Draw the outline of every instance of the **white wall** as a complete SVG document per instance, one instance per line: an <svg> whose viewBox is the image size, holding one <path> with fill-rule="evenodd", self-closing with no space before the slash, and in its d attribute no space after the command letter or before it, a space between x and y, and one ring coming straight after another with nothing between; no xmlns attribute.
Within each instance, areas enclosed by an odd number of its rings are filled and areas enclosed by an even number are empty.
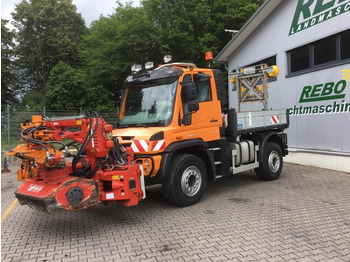
<svg viewBox="0 0 350 262"><path fill-rule="evenodd" d="M333 104L335 100L299 104L299 99L304 86L330 82L337 82L342 79L342 69L350 69L350 63L340 65L292 77L288 77L287 51L292 49L345 30L350 28L350 12L338 16L314 26L289 36L289 31L297 4L297 0L291 0L287 1L283 1L273 12L229 58L229 70L255 62L277 54L277 61L280 71L277 81L274 81L269 84L269 108L278 109L298 107L301 105L306 106L320 106L323 104ZM344 153L349 155L348 160L350 163L350 112L346 113L339 113L306 115L290 116L290 127L287 132L290 148L312 150L313 154L319 150L322 151ZM237 92L229 91L229 102L230 107L236 107L237 103ZM262 109L262 105L248 104L241 107L242 110L258 110ZM350 103L350 80L345 91L345 103ZM332 163L329 168L338 170ZM317 161L324 162L324 156ZM295 155L298 151L294 151L294 159L298 159ZM337 99L337 103L341 104L342 100ZM229 83L229 90L232 89L232 84ZM345 169L348 166L343 165Z"/></svg>

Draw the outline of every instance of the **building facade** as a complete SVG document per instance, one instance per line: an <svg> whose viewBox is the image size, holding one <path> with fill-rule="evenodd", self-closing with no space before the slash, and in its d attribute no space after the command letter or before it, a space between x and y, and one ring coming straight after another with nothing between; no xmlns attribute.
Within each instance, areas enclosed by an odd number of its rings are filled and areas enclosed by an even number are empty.
<svg viewBox="0 0 350 262"><path fill-rule="evenodd" d="M226 63L229 71L239 67L262 63L275 64L280 68L279 76L269 82L269 108L276 109L288 108L290 116L290 126L287 132L289 141L290 153L286 160L291 162L350 172L350 0L271 0L265 2L250 19L215 58L215 63ZM232 86L229 82L229 107L237 107L237 96L236 91L232 91ZM242 105L241 110L260 110L259 105L255 104Z"/></svg>

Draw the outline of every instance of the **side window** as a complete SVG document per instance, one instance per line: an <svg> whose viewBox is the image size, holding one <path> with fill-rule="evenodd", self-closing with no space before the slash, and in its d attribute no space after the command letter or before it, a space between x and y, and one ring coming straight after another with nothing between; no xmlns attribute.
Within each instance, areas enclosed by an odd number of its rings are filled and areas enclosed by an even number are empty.
<svg viewBox="0 0 350 262"><path fill-rule="evenodd" d="M197 89L198 98L197 100L198 102L202 102L211 101L212 100L210 84L210 77L206 77L195 75L194 76L194 82L196 83Z"/></svg>
<svg viewBox="0 0 350 262"><path fill-rule="evenodd" d="M185 75L183 79L183 82L192 81L192 78L190 74L186 75Z"/></svg>

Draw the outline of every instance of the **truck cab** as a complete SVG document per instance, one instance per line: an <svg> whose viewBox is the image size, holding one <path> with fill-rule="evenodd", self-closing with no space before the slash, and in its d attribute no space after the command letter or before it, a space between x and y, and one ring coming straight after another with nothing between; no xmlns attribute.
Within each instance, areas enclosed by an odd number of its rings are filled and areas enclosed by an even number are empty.
<svg viewBox="0 0 350 262"><path fill-rule="evenodd" d="M113 135L118 137L121 144L132 147L138 159L144 163L147 158L152 164L151 169L145 168L145 175L152 178L156 177L159 171L162 154L169 146L193 144L204 142L220 140L220 130L222 126L221 103L218 98L215 80L214 71L210 69L200 69L192 64L178 63L166 65L149 72L140 72L129 77L125 82L126 89L120 113L118 125ZM218 69L216 74L221 73Z"/></svg>
<svg viewBox="0 0 350 262"><path fill-rule="evenodd" d="M281 125L272 126L266 125L251 133L248 128L237 130L237 126L242 127L238 122L240 118L234 108L223 110L222 105L226 103L226 90L223 83L221 70L206 68L197 68L194 64L186 63L173 63L163 65L153 70L139 70L126 79L124 97L121 106L117 128L113 132L113 136L118 138L120 144L133 149L135 162L143 166L143 170L146 180L150 184L159 183L163 185L164 196L171 202L180 206L187 206L198 202L204 193L208 180L214 180L219 177L247 170L261 168L261 163L270 161L272 175L268 176L263 174L259 177L269 180L276 179L282 171L282 156L287 155L286 135L282 134L287 125L287 116ZM261 145L273 140L273 148L274 154L269 154L270 160L262 155L264 150ZM247 144L241 141L249 141Z"/></svg>

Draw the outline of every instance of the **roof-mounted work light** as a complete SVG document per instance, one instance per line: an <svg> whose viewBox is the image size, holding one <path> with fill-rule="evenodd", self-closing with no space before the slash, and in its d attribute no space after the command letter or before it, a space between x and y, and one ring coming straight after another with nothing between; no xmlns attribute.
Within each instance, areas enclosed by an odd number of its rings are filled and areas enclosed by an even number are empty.
<svg viewBox="0 0 350 262"><path fill-rule="evenodd" d="M164 58L164 62L167 63L171 62L172 60L172 56L170 55L165 55Z"/></svg>
<svg viewBox="0 0 350 262"><path fill-rule="evenodd" d="M132 72L138 72L142 70L142 65L136 64L134 64L134 66L133 64L131 68Z"/></svg>
<svg viewBox="0 0 350 262"><path fill-rule="evenodd" d="M145 65L145 69L148 70L152 69L153 67L154 69L154 62L147 62Z"/></svg>

